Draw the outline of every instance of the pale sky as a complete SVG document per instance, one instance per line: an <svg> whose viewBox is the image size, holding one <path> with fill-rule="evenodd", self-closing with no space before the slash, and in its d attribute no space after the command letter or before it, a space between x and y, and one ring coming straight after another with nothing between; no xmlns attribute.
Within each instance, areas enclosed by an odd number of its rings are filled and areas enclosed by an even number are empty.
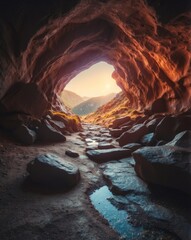
<svg viewBox="0 0 191 240"><path fill-rule="evenodd" d="M83 97L87 96L88 97L94 97L99 96L106 95L110 93L117 93L121 91L121 90L116 84L115 80L111 77L112 73L114 70L113 66L108 64L105 62L100 62L96 64L95 64L88 69L87 69L79 74L68 83L65 88L67 90L74 92Z"/></svg>

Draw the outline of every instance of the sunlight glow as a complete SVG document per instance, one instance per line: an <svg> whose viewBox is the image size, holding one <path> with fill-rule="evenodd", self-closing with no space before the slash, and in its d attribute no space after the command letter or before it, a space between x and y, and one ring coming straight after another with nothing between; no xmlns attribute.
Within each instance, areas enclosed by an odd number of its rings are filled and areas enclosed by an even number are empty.
<svg viewBox="0 0 191 240"><path fill-rule="evenodd" d="M117 85L115 81L112 77L112 73L114 70L113 66L105 62L100 62L96 64L95 64L88 69L84 71L79 74L74 78L66 85L65 90L68 90L74 92L79 95L83 97L94 97L106 95L112 93L117 93L121 91L121 90Z"/></svg>

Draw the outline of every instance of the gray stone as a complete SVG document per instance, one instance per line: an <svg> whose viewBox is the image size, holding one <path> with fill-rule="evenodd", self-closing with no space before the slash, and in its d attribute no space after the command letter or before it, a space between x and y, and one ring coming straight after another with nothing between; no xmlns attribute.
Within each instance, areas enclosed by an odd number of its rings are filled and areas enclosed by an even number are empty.
<svg viewBox="0 0 191 240"><path fill-rule="evenodd" d="M66 155L70 157L75 158L79 157L79 154L76 152L70 150L66 150L65 153Z"/></svg>
<svg viewBox="0 0 191 240"><path fill-rule="evenodd" d="M36 132L32 130L31 130L26 126L23 124L21 125L13 131L13 134L16 139L17 140L23 144L28 145L30 145L34 143L36 139Z"/></svg>
<svg viewBox="0 0 191 240"><path fill-rule="evenodd" d="M123 148L128 149L130 149L132 152L142 147L142 145L138 143L130 143L125 145L124 144Z"/></svg>
<svg viewBox="0 0 191 240"><path fill-rule="evenodd" d="M122 195L130 193L143 194L149 194L150 192L147 187L147 184L140 179L136 174L133 167L131 165L129 159L128 158L126 159L120 160L120 162L114 162L106 164L105 163L103 175L105 179L109 182L110 186L112 192L118 194L122 194Z"/></svg>
<svg viewBox="0 0 191 240"><path fill-rule="evenodd" d="M103 142L102 142L98 144L98 149L110 149L115 148L115 146L109 143Z"/></svg>
<svg viewBox="0 0 191 240"><path fill-rule="evenodd" d="M147 182L164 186L180 190L185 192L191 195L191 149L185 149L177 147L167 146L158 146L156 147L144 147L134 152L133 156L136 162L135 167L136 172L141 178Z"/></svg>
<svg viewBox="0 0 191 240"><path fill-rule="evenodd" d="M38 130L38 139L41 141L48 142L65 141L66 141L66 137L58 130L57 130L53 127L51 126L47 120L45 120L41 125Z"/></svg>
<svg viewBox="0 0 191 240"><path fill-rule="evenodd" d="M109 161L121 159L125 157L129 157L131 153L131 151L127 149L115 148L113 149L106 149L94 150L90 150L86 152L87 156L92 160L98 163L101 163Z"/></svg>
<svg viewBox="0 0 191 240"><path fill-rule="evenodd" d="M191 131L184 131L176 135L172 141L166 144L172 146L177 146L187 148L191 147Z"/></svg>
<svg viewBox="0 0 191 240"><path fill-rule="evenodd" d="M138 124L134 126L129 130L123 133L117 140L118 141L120 146L123 146L129 143L135 143L139 141L144 135L148 133L148 131L147 127L143 124Z"/></svg>
<svg viewBox="0 0 191 240"><path fill-rule="evenodd" d="M74 165L70 163L63 160L63 159L56 155L50 154L44 154L46 155L41 155L35 158L35 159L28 163L27 167L27 171L28 171L32 180L33 181L39 184L45 185L48 187L63 188L67 188L72 187L78 183L80 179L80 173L78 168Z"/></svg>

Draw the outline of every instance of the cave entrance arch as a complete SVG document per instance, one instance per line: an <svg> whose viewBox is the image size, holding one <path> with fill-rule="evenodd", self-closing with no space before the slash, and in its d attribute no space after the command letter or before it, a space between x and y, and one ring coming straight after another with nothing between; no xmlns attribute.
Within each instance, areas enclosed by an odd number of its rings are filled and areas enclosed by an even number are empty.
<svg viewBox="0 0 191 240"><path fill-rule="evenodd" d="M115 80L112 78L112 74L114 71L114 67L106 62L102 61L98 62L93 64L87 69L82 71L72 79L70 81L65 87L61 94L61 99L63 103L67 106L72 109L73 113L74 113L80 116L83 116L96 111L99 107L105 104L114 98L116 94L122 90L117 85Z"/></svg>

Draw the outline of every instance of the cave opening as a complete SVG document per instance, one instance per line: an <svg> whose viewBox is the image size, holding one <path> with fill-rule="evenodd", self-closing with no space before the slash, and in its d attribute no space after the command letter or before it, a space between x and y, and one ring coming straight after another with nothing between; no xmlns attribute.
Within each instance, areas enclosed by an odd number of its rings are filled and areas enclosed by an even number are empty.
<svg viewBox="0 0 191 240"><path fill-rule="evenodd" d="M82 71L72 79L70 81L61 92L60 96L63 104L71 109L72 112L77 115L82 117L94 112L100 107L114 99L119 92L121 92L121 88L117 85L115 80L112 78L112 74L115 70L113 66L103 61L99 61L88 68Z"/></svg>

